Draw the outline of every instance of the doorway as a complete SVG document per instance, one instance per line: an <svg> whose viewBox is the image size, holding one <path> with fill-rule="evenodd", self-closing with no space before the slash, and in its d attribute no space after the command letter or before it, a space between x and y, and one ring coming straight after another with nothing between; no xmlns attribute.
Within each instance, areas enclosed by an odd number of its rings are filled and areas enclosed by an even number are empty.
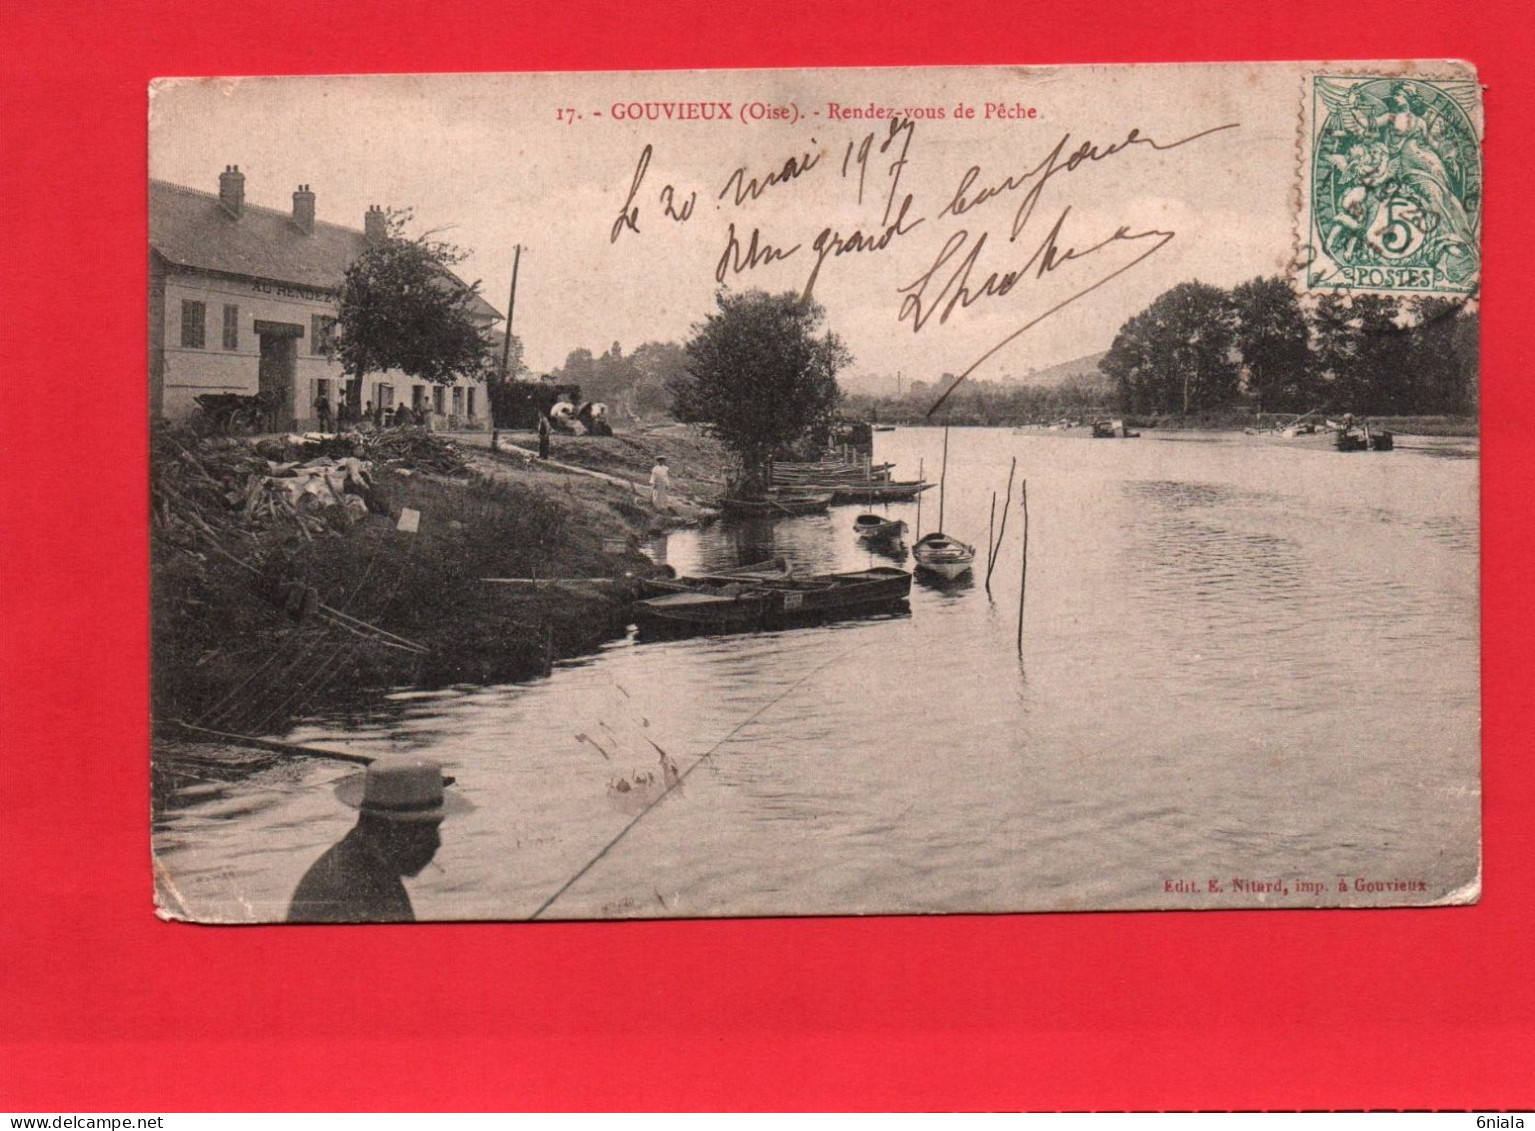
<svg viewBox="0 0 1535 1131"><path fill-rule="evenodd" d="M297 410L292 400L297 368L297 344L303 333L303 327L295 324L275 323L257 320L254 325L260 344L258 371L258 391L267 416L267 431L296 427Z"/></svg>

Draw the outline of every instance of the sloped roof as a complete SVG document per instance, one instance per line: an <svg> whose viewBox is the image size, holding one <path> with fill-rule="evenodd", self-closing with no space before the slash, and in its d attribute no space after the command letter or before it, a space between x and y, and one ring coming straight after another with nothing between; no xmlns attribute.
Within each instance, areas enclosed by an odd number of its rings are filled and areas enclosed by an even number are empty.
<svg viewBox="0 0 1535 1131"><path fill-rule="evenodd" d="M238 220L223 208L216 194L151 179L149 198L149 247L173 265L326 290L338 289L347 266L368 246L363 231L316 220L313 235L306 236L295 226L289 213L246 203ZM470 305L473 313L498 320L502 315L478 294Z"/></svg>

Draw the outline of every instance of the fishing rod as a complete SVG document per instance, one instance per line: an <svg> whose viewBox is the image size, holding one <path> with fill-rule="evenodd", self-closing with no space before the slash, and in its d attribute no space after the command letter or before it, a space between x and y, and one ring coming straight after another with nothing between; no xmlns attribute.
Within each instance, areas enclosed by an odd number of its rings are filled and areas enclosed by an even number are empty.
<svg viewBox="0 0 1535 1131"><path fill-rule="evenodd" d="M749 716L730 731L669 784L660 795L648 804L611 839L585 864L566 881L528 917L529 921L537 919L625 838L632 829L675 789L679 788L694 771L737 734L823 669L846 658L873 641L868 639L813 667L792 684L764 703Z"/></svg>

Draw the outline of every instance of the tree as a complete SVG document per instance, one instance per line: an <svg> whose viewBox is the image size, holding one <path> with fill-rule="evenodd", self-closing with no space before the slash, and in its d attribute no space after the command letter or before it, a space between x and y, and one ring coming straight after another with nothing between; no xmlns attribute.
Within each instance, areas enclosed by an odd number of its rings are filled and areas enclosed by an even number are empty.
<svg viewBox="0 0 1535 1131"><path fill-rule="evenodd" d="M1236 319L1235 342L1248 372L1249 391L1255 395L1260 411L1305 412L1318 406L1310 403L1313 394L1307 323L1294 288L1282 277L1256 278L1235 288L1231 297Z"/></svg>
<svg viewBox="0 0 1535 1131"><path fill-rule="evenodd" d="M1457 411L1472 414L1477 413L1479 408L1479 311L1473 303L1455 319L1453 344L1460 363L1459 400Z"/></svg>
<svg viewBox="0 0 1535 1131"><path fill-rule="evenodd" d="M741 486L749 491L767 485L768 465L776 451L829 424L841 398L835 374L853 359L842 343L831 331L820 332L825 316L823 307L792 292L774 295L755 290L742 293L718 292L716 311L695 327L687 345L688 373L670 384L673 414L678 420L703 424L739 457L743 469Z"/></svg>
<svg viewBox="0 0 1535 1131"><path fill-rule="evenodd" d="M1461 300L1435 296L1423 296L1414 303L1415 323L1410 331L1412 360L1412 412L1459 414L1467 411L1470 400L1463 347L1466 332L1462 324L1468 319L1475 319L1475 314L1466 315Z"/></svg>
<svg viewBox="0 0 1535 1131"><path fill-rule="evenodd" d="M363 378L368 374L393 369L431 383L448 384L461 377L476 379L486 375L492 365L489 337L471 314L471 305L479 292L479 283L463 284L450 269L467 256L467 252L428 233L407 239L403 231L411 216L409 210L392 210L387 214L385 236L365 249L346 269L341 286L333 353L350 380L348 400L354 415L361 411Z"/></svg>
<svg viewBox="0 0 1535 1131"><path fill-rule="evenodd" d="M635 416L646 416L664 414L670 410L669 385L686 377L688 360L685 350L678 343L652 341L637 347L631 359L638 374L631 392L630 409Z"/></svg>
<svg viewBox="0 0 1535 1131"><path fill-rule="evenodd" d="M1233 359L1235 317L1229 295L1220 288L1195 281L1174 286L1125 323L1099 366L1102 372L1115 381L1124 410L1135 413L1189 413L1226 406L1236 399L1239 388L1239 370Z"/></svg>
<svg viewBox="0 0 1535 1131"><path fill-rule="evenodd" d="M1311 319L1316 365L1327 407L1334 413L1390 413L1411 411L1415 396L1410 377L1413 371L1411 316L1395 296L1328 293L1318 303Z"/></svg>

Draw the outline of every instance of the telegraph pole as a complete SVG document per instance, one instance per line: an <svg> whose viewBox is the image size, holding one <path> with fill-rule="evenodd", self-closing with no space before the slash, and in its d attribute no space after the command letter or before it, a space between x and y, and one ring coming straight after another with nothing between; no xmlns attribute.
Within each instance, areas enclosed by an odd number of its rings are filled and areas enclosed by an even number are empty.
<svg viewBox="0 0 1535 1131"><path fill-rule="evenodd" d="M512 326L517 287L517 282L521 248L519 243L515 248L505 332L500 370L500 380L503 388L510 379L509 366L509 356L512 337ZM492 450L499 450L499 418L494 399L491 404L493 428L491 446Z"/></svg>

